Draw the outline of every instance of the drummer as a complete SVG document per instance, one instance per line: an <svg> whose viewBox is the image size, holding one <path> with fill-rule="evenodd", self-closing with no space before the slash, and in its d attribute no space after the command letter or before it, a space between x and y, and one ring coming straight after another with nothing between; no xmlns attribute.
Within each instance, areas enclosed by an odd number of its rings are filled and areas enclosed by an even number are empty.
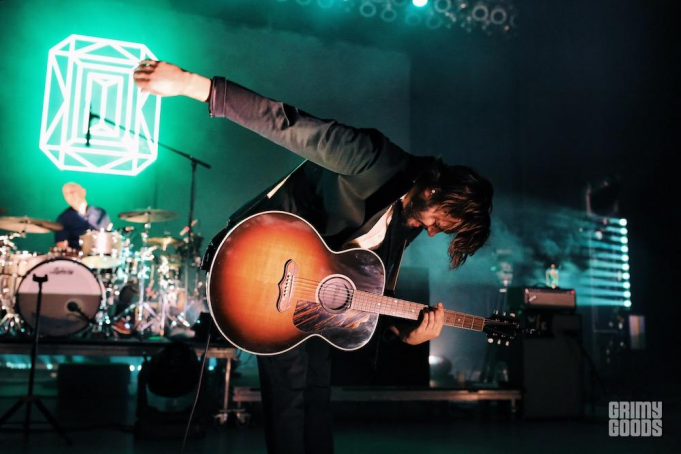
<svg viewBox="0 0 681 454"><path fill-rule="evenodd" d="M89 230L110 230L112 226L109 217L104 209L92 205L88 205L86 198L86 191L83 187L76 183L65 183L62 190L65 201L70 206L62 212L57 218L57 222L63 226L63 230L55 232L55 238L56 246L60 248L64 248L68 247L80 249L79 238L84 233Z"/></svg>

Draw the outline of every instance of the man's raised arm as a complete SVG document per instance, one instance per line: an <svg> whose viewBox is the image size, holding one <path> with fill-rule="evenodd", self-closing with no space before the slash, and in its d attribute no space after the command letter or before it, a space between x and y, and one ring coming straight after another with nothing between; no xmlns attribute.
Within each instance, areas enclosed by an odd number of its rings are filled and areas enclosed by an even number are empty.
<svg viewBox="0 0 681 454"><path fill-rule="evenodd" d="M211 115L226 118L257 133L273 142L286 148L302 157L338 174L353 175L363 173L379 163L382 168L400 166L405 160L405 152L378 131L373 129L360 129L340 124L334 120L322 120L281 102L272 100L220 77L210 79L184 70L170 63L145 60L134 70L135 82L143 92L161 96L185 96L204 102L209 101Z"/></svg>

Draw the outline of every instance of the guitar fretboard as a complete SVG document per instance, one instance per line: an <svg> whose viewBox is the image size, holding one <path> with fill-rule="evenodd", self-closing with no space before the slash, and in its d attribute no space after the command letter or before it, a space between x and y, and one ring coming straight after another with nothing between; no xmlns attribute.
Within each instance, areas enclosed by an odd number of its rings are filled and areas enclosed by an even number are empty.
<svg viewBox="0 0 681 454"><path fill-rule="evenodd" d="M390 297L383 296L357 290L355 290L351 305L352 309L386 315L413 320L417 320L421 312L425 305ZM482 317L449 310L445 310L445 325L465 329L477 331L482 331L486 320Z"/></svg>

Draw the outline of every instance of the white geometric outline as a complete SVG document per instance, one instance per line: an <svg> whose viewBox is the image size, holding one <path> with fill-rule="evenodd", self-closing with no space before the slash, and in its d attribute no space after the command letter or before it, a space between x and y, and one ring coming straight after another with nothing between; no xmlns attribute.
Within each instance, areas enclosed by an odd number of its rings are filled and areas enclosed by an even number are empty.
<svg viewBox="0 0 681 454"><path fill-rule="evenodd" d="M156 160L158 152L161 98L149 99L149 95L141 93L132 80L132 72L140 60L157 57L143 44L73 34L49 50L39 147L58 168L65 170L83 171L135 176ZM90 130L91 136L89 148L85 145L89 110L103 118L93 118ZM100 105L91 107L93 90L100 90ZM115 127L105 122L104 117L115 123ZM140 134L146 136L146 140L140 140ZM96 157L96 163L90 160Z"/></svg>

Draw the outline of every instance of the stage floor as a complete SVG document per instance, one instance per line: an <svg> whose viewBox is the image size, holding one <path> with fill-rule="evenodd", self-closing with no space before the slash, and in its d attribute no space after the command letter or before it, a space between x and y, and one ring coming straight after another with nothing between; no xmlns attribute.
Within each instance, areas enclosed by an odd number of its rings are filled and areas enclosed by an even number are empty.
<svg viewBox="0 0 681 454"><path fill-rule="evenodd" d="M663 435L661 439L640 439L609 438L605 407L598 408L596 416L582 421L509 421L505 410L493 404L486 412L477 404L446 404L393 402L389 403L345 402L334 403L336 453L446 454L457 453L521 454L536 453L584 453L615 454L645 452L655 453L678 452L681 401L677 398L664 400ZM69 448L56 433L33 433L25 446L20 433L0 432L0 453L98 454L156 454L180 453L181 440L137 440L131 432L135 405L133 397L127 402L99 402L95 405L87 399L65 402L49 397L44 402L69 432L75 443ZM205 438L188 441L186 453L266 453L260 407L255 403L251 424L245 428L232 425L210 427ZM13 402L15 398L4 397L0 399L0 412L4 412Z"/></svg>

